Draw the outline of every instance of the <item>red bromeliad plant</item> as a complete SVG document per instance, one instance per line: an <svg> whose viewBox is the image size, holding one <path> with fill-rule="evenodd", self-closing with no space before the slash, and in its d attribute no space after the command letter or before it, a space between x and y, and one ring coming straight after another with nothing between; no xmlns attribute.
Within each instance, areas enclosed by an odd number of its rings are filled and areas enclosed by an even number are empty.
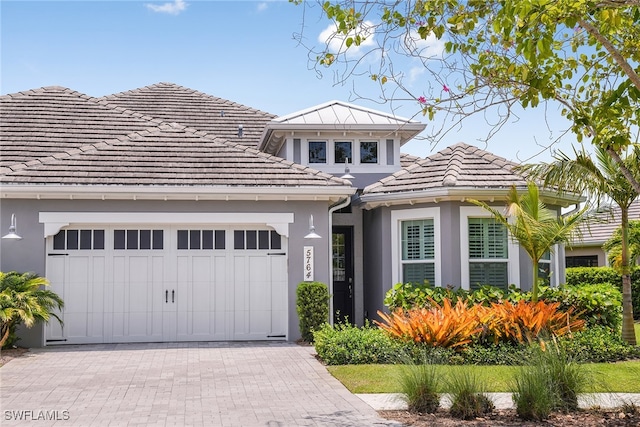
<svg viewBox="0 0 640 427"><path fill-rule="evenodd" d="M525 342L532 343L545 335L558 336L583 328L585 322L572 316L572 311L564 312L558 310L559 303L548 303L541 301L536 303L520 301L516 304L509 302L493 303L489 308L478 304L469 307L459 298L454 306L449 299L444 299L441 306L431 299L431 308L416 308L409 310L398 309L390 314L378 312L383 322L373 321L390 335L403 340L428 344L434 346L455 348L463 346L478 338L493 340L494 342L507 341L521 343Z"/></svg>
<svg viewBox="0 0 640 427"><path fill-rule="evenodd" d="M404 340L418 342L443 347L458 347L467 344L482 331L479 319L478 312L484 308L480 306L468 307L460 298L453 307L449 299L444 299L441 306L431 299L431 308L418 308L406 311L398 309L389 315L378 311L383 322L374 321L379 327L393 336Z"/></svg>
<svg viewBox="0 0 640 427"><path fill-rule="evenodd" d="M507 301L500 303L493 303L490 309L491 315L486 318L484 324L486 334L493 337L494 342L505 341L526 342L530 343L539 339L541 335L562 336L572 331L581 330L586 321L572 317L572 310L565 312L558 310L560 303L547 303L541 300L535 303L522 300L515 304Z"/></svg>

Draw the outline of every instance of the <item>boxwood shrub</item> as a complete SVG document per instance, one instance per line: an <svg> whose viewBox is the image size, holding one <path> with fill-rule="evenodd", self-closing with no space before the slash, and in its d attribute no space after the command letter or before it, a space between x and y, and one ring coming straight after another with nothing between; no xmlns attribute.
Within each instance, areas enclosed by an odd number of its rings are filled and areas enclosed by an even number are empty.
<svg viewBox="0 0 640 427"><path fill-rule="evenodd" d="M360 364L396 363L399 354L403 352L403 346L401 342L393 339L380 329L367 324L363 327L359 327L348 324L338 324L334 326L325 323L322 327L314 332L314 345L319 358L325 363L329 365Z"/></svg>
<svg viewBox="0 0 640 427"><path fill-rule="evenodd" d="M296 292L296 308L299 319L299 327L303 341L313 342L313 331L319 329L329 318L329 294L327 286L320 282L303 282L298 285Z"/></svg>

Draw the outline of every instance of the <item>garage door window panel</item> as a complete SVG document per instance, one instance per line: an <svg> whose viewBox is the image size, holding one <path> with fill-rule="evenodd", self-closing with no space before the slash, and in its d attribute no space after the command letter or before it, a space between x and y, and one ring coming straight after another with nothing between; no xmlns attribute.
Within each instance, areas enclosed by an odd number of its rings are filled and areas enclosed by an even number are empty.
<svg viewBox="0 0 640 427"><path fill-rule="evenodd" d="M225 250L225 230L177 230L177 250Z"/></svg>
<svg viewBox="0 0 640 427"><path fill-rule="evenodd" d="M121 229L117 230L114 230L114 250L162 250L164 246L163 242L164 230L142 230L132 229L126 230Z"/></svg>
<svg viewBox="0 0 640 427"><path fill-rule="evenodd" d="M281 237L276 231L262 230L234 230L234 250L266 250L281 249Z"/></svg>
<svg viewBox="0 0 640 427"><path fill-rule="evenodd" d="M53 236L53 250L104 250L104 230L98 229L95 230L87 229L81 230L60 230L57 234Z"/></svg>

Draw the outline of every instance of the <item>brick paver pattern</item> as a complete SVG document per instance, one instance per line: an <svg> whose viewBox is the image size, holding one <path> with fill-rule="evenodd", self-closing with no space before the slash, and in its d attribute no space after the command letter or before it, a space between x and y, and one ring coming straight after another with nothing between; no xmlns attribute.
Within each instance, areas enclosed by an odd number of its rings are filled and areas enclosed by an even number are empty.
<svg viewBox="0 0 640 427"><path fill-rule="evenodd" d="M0 425L69 426L338 426L387 426L396 424L380 418L372 408L344 387L315 359L313 347L280 342L256 343L161 343L64 346L32 350L27 357L16 358L0 369Z"/></svg>

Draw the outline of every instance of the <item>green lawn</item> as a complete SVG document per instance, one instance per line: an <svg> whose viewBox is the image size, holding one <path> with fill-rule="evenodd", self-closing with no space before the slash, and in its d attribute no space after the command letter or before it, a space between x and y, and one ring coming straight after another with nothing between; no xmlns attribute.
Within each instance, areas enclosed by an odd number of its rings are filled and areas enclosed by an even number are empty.
<svg viewBox="0 0 640 427"><path fill-rule="evenodd" d="M400 366L396 365L346 365L344 366L331 366L327 367L330 373L340 381L353 393L395 393L400 392L398 377ZM640 361L627 361L614 363L587 364L583 365L593 376L593 392L617 392L640 393ZM446 374L447 370L462 369L472 369L480 378L490 392L510 392L509 383L518 368L510 366L438 366L438 371Z"/></svg>

